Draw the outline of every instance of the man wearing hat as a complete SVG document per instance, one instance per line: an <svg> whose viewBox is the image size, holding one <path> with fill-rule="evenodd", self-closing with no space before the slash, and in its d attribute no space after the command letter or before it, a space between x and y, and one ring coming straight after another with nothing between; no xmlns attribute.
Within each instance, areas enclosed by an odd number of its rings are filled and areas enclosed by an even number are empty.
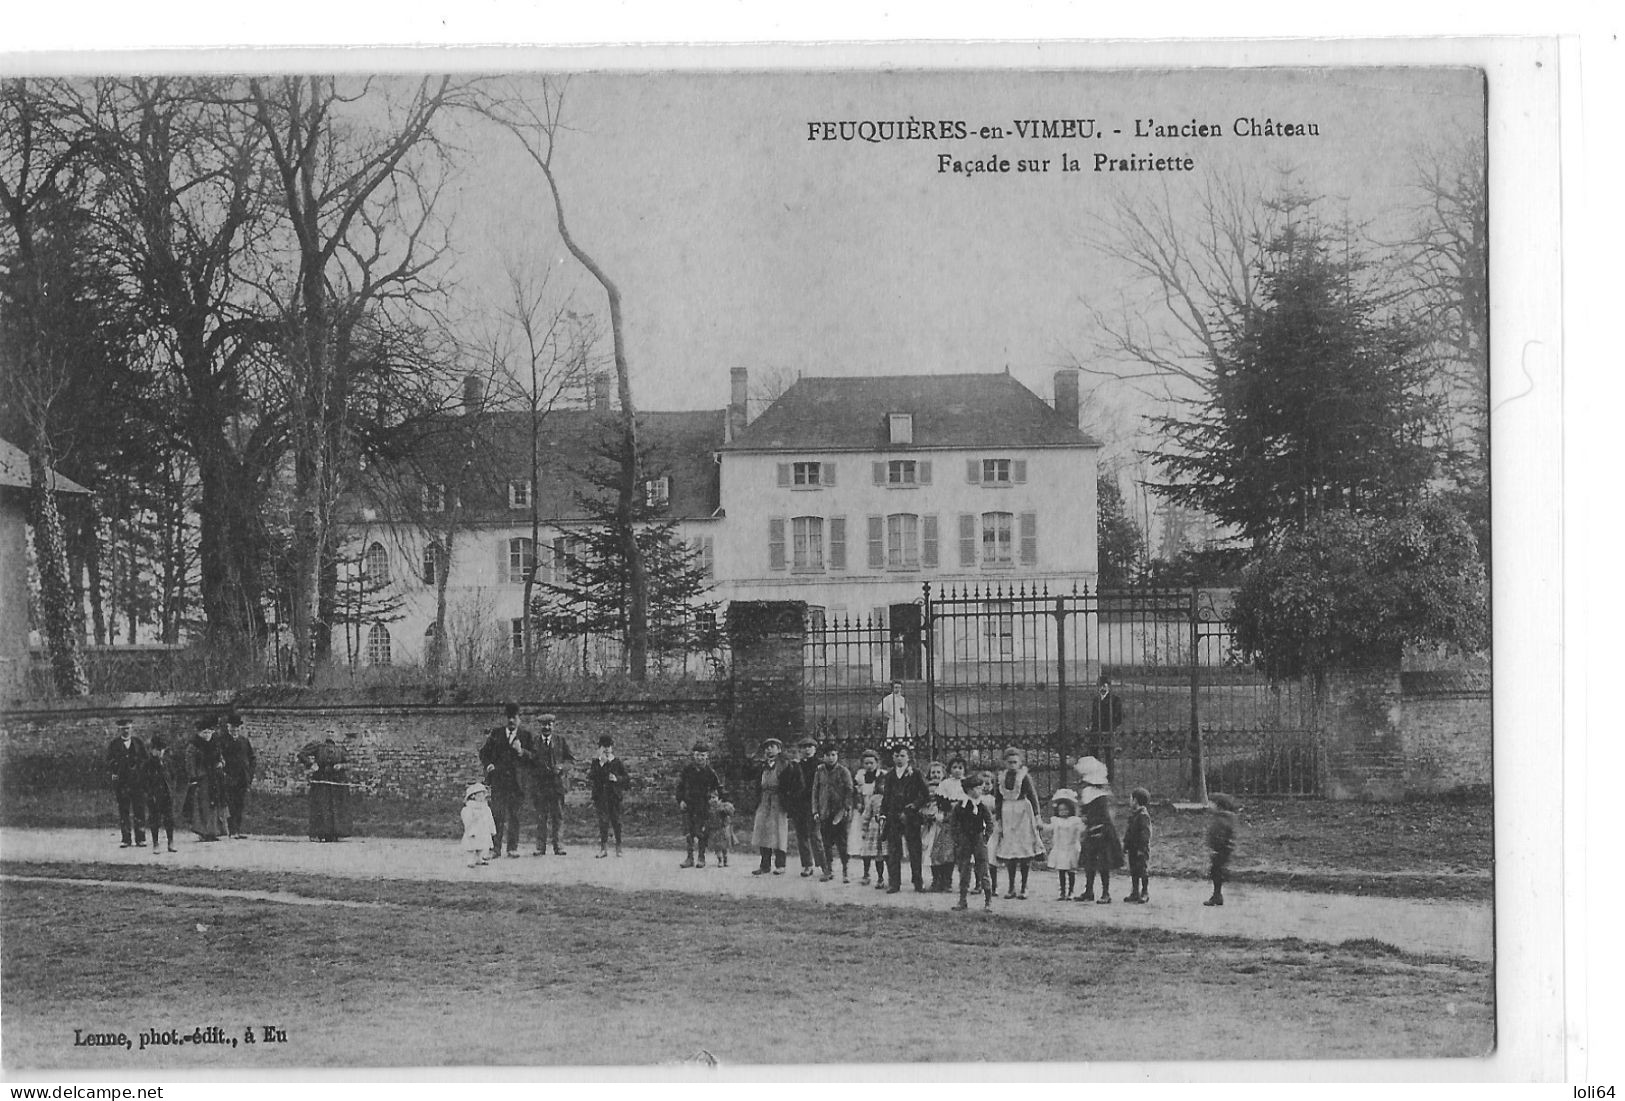
<svg viewBox="0 0 1625 1101"><path fill-rule="evenodd" d="M535 778L534 795L538 819L536 855L543 855L550 839L553 855L567 855L561 845L561 833L564 801L570 780L570 766L575 760L564 736L554 733L557 716L547 713L537 716L538 733L534 741L534 757L532 763Z"/></svg>
<svg viewBox="0 0 1625 1101"><path fill-rule="evenodd" d="M823 873L823 880L828 881L832 875L813 808L813 789L818 769L816 740L806 735L798 741L799 758L787 768L780 787L780 791L790 823L795 830L803 877L810 877L816 870Z"/></svg>
<svg viewBox="0 0 1625 1101"><path fill-rule="evenodd" d="M121 830L121 848L132 847L132 818L134 829L134 845L144 846L146 821L144 783L147 752L142 740L133 736L131 719L121 718L116 721L117 734L108 744L105 760L116 798Z"/></svg>
<svg viewBox="0 0 1625 1101"><path fill-rule="evenodd" d="M1121 697L1115 693L1110 677L1103 673L1099 678L1096 697L1091 702L1087 753L1103 762L1108 776L1113 772L1116 736L1123 726L1123 705Z"/></svg>
<svg viewBox="0 0 1625 1101"><path fill-rule="evenodd" d="M479 752L490 796L489 803L494 826L493 857L499 856L505 843L507 856L517 857L521 815L525 790L531 785L533 763L535 758L532 735L519 724L519 705L510 701L505 706L505 724L489 730Z"/></svg>
<svg viewBox="0 0 1625 1101"><path fill-rule="evenodd" d="M237 838L247 837L244 831L244 815L247 796L251 787L257 763L256 753L247 733L243 729L243 719L235 711L221 717L220 730L221 751L225 764L226 796L229 834Z"/></svg>

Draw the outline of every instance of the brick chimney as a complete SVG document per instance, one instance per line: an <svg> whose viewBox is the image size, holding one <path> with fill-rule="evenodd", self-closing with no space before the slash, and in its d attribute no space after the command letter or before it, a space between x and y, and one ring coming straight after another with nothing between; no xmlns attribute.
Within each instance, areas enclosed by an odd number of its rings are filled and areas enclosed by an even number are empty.
<svg viewBox="0 0 1625 1101"><path fill-rule="evenodd" d="M611 380L609 373L605 372L599 372L593 377L594 395L593 406L596 413L607 414L610 410Z"/></svg>
<svg viewBox="0 0 1625 1101"><path fill-rule="evenodd" d="M479 412L483 406L485 397L484 379L475 374L467 374L463 381L463 403L465 413L470 414Z"/></svg>
<svg viewBox="0 0 1625 1101"><path fill-rule="evenodd" d="M736 438L749 423L748 410L748 370L744 367L733 367L730 372L731 389L727 424L730 440Z"/></svg>
<svg viewBox="0 0 1625 1101"><path fill-rule="evenodd" d="M1054 408L1070 426L1078 427L1080 417L1080 371L1075 368L1066 368L1054 372Z"/></svg>

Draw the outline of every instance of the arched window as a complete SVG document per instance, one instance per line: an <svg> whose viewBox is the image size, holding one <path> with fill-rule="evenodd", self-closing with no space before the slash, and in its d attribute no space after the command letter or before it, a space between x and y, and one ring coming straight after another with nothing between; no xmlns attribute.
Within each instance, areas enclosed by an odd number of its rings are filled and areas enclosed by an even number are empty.
<svg viewBox="0 0 1625 1101"><path fill-rule="evenodd" d="M369 664L377 666L387 666L391 664L391 639L387 627L381 623L374 623L369 630L367 640L367 656Z"/></svg>
<svg viewBox="0 0 1625 1101"><path fill-rule="evenodd" d="M437 542L431 542L424 547L422 573L424 585L434 586L439 582L444 555L442 547Z"/></svg>
<svg viewBox="0 0 1625 1101"><path fill-rule="evenodd" d="M365 553L363 564L363 572L367 579L374 584L385 584L390 580L388 555L381 543L373 542L368 547Z"/></svg>

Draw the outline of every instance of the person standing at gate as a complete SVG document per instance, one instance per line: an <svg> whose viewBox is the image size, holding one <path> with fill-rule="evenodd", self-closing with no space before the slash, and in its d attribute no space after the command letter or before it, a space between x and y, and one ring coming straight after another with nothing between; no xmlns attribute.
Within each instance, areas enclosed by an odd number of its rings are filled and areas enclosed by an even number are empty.
<svg viewBox="0 0 1625 1101"><path fill-rule="evenodd" d="M536 855L544 855L546 842L550 840L553 854L559 856L567 855L561 844L563 807L570 780L570 766L575 759L564 737L554 733L556 715L544 714L537 717L538 733L534 741L534 756L533 761L538 829Z"/></svg>
<svg viewBox="0 0 1625 1101"><path fill-rule="evenodd" d="M917 892L925 892L922 870L921 810L929 797L925 776L916 768L912 767L910 752L906 746L898 745L892 749L893 767L880 775L878 782L890 884L884 887L887 893L898 893L901 888L902 855L906 847L914 887Z"/></svg>
<svg viewBox="0 0 1625 1101"><path fill-rule="evenodd" d="M1116 736L1123 727L1123 705L1121 697L1115 693L1110 677L1103 673L1099 678L1096 697L1091 701L1087 754L1104 762L1108 780L1113 772Z"/></svg>
<svg viewBox="0 0 1625 1101"><path fill-rule="evenodd" d="M763 758L759 780L759 799L754 818L751 843L760 853L760 865L752 875L783 874L788 846L788 819L781 794L785 774L794 767L780 759L782 744L779 739L769 737L762 745Z"/></svg>
<svg viewBox="0 0 1625 1101"><path fill-rule="evenodd" d="M790 822L796 833L802 877L810 877L816 870L823 873L821 881L828 881L832 876L813 808L813 787L818 768L816 741L808 735L798 742L799 758L790 765L780 783L780 793Z"/></svg>
<svg viewBox="0 0 1625 1101"><path fill-rule="evenodd" d="M524 789L535 758L532 735L519 724L519 704L510 702L505 705L505 724L490 730L479 751L490 798L490 808L494 826L492 858L500 857L505 843L507 856L517 858Z"/></svg>
<svg viewBox="0 0 1625 1101"><path fill-rule="evenodd" d="M885 724L885 740L888 744L897 745L908 742L911 733L906 701L903 694L903 682L899 679L894 679L891 683L891 692L877 704L876 712Z"/></svg>
<svg viewBox="0 0 1625 1101"><path fill-rule="evenodd" d="M236 712L221 717L219 738L225 766L228 833L235 838L245 838L244 816L246 801L255 773L257 760L254 748L247 734L242 729L244 720Z"/></svg>
<svg viewBox="0 0 1625 1101"><path fill-rule="evenodd" d="M121 718L115 722L117 733L108 745L105 755L106 766L115 795L120 824L122 848L132 848L132 821L135 846L144 846L146 825L145 770L147 751L141 739L133 736L131 719Z"/></svg>

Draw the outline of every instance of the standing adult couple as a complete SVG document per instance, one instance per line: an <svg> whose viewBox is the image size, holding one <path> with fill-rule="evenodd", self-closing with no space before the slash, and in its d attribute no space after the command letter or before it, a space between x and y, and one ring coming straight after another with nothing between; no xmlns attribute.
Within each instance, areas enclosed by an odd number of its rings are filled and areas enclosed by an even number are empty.
<svg viewBox="0 0 1625 1101"><path fill-rule="evenodd" d="M515 703L505 704L505 724L489 731L479 751L496 828L491 856L496 857L505 846L508 857L517 857L521 816L527 800L533 805L537 820L536 855L545 855L550 840L553 855L567 855L561 844L563 808L574 757L564 737L555 733L556 715L546 713L536 716L536 734L520 725L520 707Z"/></svg>

